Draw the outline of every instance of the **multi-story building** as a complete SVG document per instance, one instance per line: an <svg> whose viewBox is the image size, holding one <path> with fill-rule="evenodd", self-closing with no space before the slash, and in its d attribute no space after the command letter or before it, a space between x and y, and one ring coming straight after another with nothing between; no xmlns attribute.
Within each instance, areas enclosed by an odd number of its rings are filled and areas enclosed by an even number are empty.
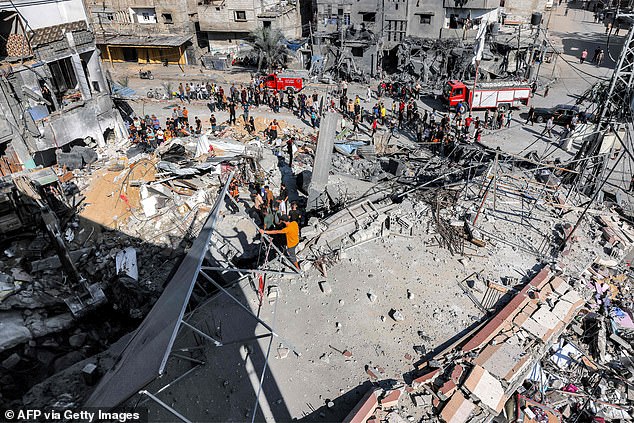
<svg viewBox="0 0 634 423"><path fill-rule="evenodd" d="M247 46L245 40L253 30L259 27L279 28L289 40L302 36L302 30L299 6L297 0L86 0L103 59L111 63L134 62L145 64L198 64L202 56L208 53L225 52L237 52L241 46Z"/></svg>
<svg viewBox="0 0 634 423"><path fill-rule="evenodd" d="M501 0L314 0L315 20L314 40L321 54L328 54L329 49L323 45L344 45L346 52L351 54L365 72L373 76L380 70L383 63L393 62L397 60L395 47L407 37L429 38L464 37L467 30L475 24L481 16L500 7ZM366 30L373 35L359 40L358 34L363 34Z"/></svg>
<svg viewBox="0 0 634 423"><path fill-rule="evenodd" d="M55 152L70 144L96 141L103 146L109 135L124 136L125 130L121 117L113 105L108 84L102 71L100 57L87 21L87 17L81 0L13 0L0 2L0 108L2 112L0 119L0 173L5 174L42 164L47 165L55 162Z"/></svg>
<svg viewBox="0 0 634 423"><path fill-rule="evenodd" d="M196 1L190 0L85 0L103 59L111 63L134 62L145 64L152 63L182 64L195 63L200 55L200 49L205 47L194 40L197 27Z"/></svg>
<svg viewBox="0 0 634 423"><path fill-rule="evenodd" d="M200 38L206 39L211 53L220 52L237 52L241 47L246 46L245 41L253 30L259 27L279 29L287 39L295 39L302 36L302 27L298 0L203 0L198 2L197 13L199 24Z"/></svg>

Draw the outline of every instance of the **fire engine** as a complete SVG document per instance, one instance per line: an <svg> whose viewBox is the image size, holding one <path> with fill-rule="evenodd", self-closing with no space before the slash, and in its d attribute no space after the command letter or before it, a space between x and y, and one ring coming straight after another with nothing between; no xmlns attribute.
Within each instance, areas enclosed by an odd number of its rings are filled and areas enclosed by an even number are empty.
<svg viewBox="0 0 634 423"><path fill-rule="evenodd" d="M526 82L507 81L478 83L474 91L473 87L473 83L468 82L464 83L457 80L449 80L446 84L443 93L443 97L447 106L452 109L459 103L467 104L471 101L471 109L494 109L507 110L510 108L528 104L531 94L531 86Z"/></svg>
<svg viewBox="0 0 634 423"><path fill-rule="evenodd" d="M276 90L281 91L286 91L290 93L297 93L303 89L303 78L294 76L279 75L274 73L270 74L264 78L264 84L267 88Z"/></svg>

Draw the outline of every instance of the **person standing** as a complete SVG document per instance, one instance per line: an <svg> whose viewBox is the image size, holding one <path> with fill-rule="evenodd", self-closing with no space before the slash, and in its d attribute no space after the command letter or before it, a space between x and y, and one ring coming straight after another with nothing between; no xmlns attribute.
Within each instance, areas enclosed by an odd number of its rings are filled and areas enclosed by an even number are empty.
<svg viewBox="0 0 634 423"><path fill-rule="evenodd" d="M534 106L531 106L529 110L527 115L527 119L525 124L531 123L531 126L535 125L534 124L535 113L535 109Z"/></svg>
<svg viewBox="0 0 634 423"><path fill-rule="evenodd" d="M294 137L291 137L287 140L286 145L287 143L287 150L289 157L289 166L292 170L293 156L293 149L295 141Z"/></svg>
<svg viewBox="0 0 634 423"><path fill-rule="evenodd" d="M509 128L512 120L512 112L513 111L509 110L506 115L506 122L505 127L508 128Z"/></svg>
<svg viewBox="0 0 634 423"><path fill-rule="evenodd" d="M247 124L249 120L249 105L245 100L243 103L243 119L245 124Z"/></svg>
<svg viewBox="0 0 634 423"><path fill-rule="evenodd" d="M342 92L342 96L346 97L347 95L348 85L346 81L344 79L341 84Z"/></svg>
<svg viewBox="0 0 634 423"><path fill-rule="evenodd" d="M354 115L353 123L353 127L352 131L355 132L360 130L359 124L361 120L361 113L358 113Z"/></svg>
<svg viewBox="0 0 634 423"><path fill-rule="evenodd" d="M229 104L229 125L235 124L236 122L236 115L235 104L232 100Z"/></svg>
<svg viewBox="0 0 634 423"><path fill-rule="evenodd" d="M217 122L216 118L214 114L212 114L210 118L210 123L212 132L215 132L216 130Z"/></svg>
<svg viewBox="0 0 634 423"><path fill-rule="evenodd" d="M272 235L279 234L284 234L286 238L286 246L287 244L286 252L289 259L297 269L299 272L301 269L296 256L296 248L299 243L299 227L297 222L290 220L288 216L282 216L281 222L284 224L284 228L279 230L265 230L261 229L258 231L262 234Z"/></svg>
<svg viewBox="0 0 634 423"><path fill-rule="evenodd" d="M179 125L183 125L184 123L184 115L183 111L179 105L177 111L178 123Z"/></svg>
<svg viewBox="0 0 634 423"><path fill-rule="evenodd" d="M197 134L201 134L202 132L202 123L200 119L196 116L195 119L195 125L196 123L195 132Z"/></svg>
<svg viewBox="0 0 634 423"><path fill-rule="evenodd" d="M189 126L189 111L185 108L187 107L183 107L182 114L183 123L187 125L185 126Z"/></svg>
<svg viewBox="0 0 634 423"><path fill-rule="evenodd" d="M552 130L554 126L554 118L551 116L546 122L546 123L543 133L542 131L542 135L547 134L548 138L552 136Z"/></svg>
<svg viewBox="0 0 634 423"><path fill-rule="evenodd" d="M598 54L597 53L596 66L598 67L602 65L604 58L604 53L603 49L600 48Z"/></svg>
<svg viewBox="0 0 634 423"><path fill-rule="evenodd" d="M587 49L584 49L581 54L580 59L580 64L583 64L585 61L587 57L588 53Z"/></svg>

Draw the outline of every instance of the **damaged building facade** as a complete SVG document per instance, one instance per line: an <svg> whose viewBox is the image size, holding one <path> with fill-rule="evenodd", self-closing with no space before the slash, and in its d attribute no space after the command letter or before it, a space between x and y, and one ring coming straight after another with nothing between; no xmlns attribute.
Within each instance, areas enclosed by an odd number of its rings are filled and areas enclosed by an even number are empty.
<svg viewBox="0 0 634 423"><path fill-rule="evenodd" d="M199 63L202 56L211 53L236 53L247 46L243 41L254 28L259 27L279 29L289 40L301 36L301 23L298 3L285 1L252 2L241 0L220 1L212 0L193 1L189 0L139 2L127 0L88 0L88 7L103 59L111 63L167 64L192 65Z"/></svg>
<svg viewBox="0 0 634 423"><path fill-rule="evenodd" d="M199 18L199 36L206 41L209 53L237 53L248 46L243 42L255 28L270 28L280 30L287 39L295 39L301 37L302 31L299 1L268 1L256 2L241 0L222 1L218 0L203 0L197 4L197 14Z"/></svg>
<svg viewBox="0 0 634 423"><path fill-rule="evenodd" d="M2 16L2 68L0 107L3 111L0 138L2 147L1 174L7 174L40 165L48 165L56 161L56 151L64 150L70 144L95 145L105 145L106 139L124 135L125 129L121 117L113 106L107 81L101 67L99 52L96 48L81 0L62 1L48 1L32 5L23 5L6 2L0 3L0 12Z"/></svg>
<svg viewBox="0 0 634 423"><path fill-rule="evenodd" d="M439 1L423 0L380 0L350 1L316 0L313 5L315 12L315 22L314 43L316 55L313 59L316 69L322 72L331 72L336 69L350 79L364 80L361 75L376 77L384 70L394 70L399 61L398 46L407 39L455 39L460 40L473 39L479 19L486 14L499 9L502 4L499 0L483 0L463 2L452 0ZM342 42L344 48L339 52Z"/></svg>
<svg viewBox="0 0 634 423"><path fill-rule="evenodd" d="M110 0L104 1L88 0L86 4L103 59L111 64L116 63L129 62L143 64L195 64L200 52L198 43L193 40L197 25L197 16L195 8L187 0L169 1L154 0L149 2L138 2L122 0Z"/></svg>

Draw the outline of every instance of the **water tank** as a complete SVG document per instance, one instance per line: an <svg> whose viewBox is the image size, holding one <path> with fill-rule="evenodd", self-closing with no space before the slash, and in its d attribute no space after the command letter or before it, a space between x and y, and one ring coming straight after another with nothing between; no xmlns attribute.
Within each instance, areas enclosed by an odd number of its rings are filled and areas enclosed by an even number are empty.
<svg viewBox="0 0 634 423"><path fill-rule="evenodd" d="M541 24L542 20L542 13L538 12L533 12L531 16L531 25L536 26Z"/></svg>

